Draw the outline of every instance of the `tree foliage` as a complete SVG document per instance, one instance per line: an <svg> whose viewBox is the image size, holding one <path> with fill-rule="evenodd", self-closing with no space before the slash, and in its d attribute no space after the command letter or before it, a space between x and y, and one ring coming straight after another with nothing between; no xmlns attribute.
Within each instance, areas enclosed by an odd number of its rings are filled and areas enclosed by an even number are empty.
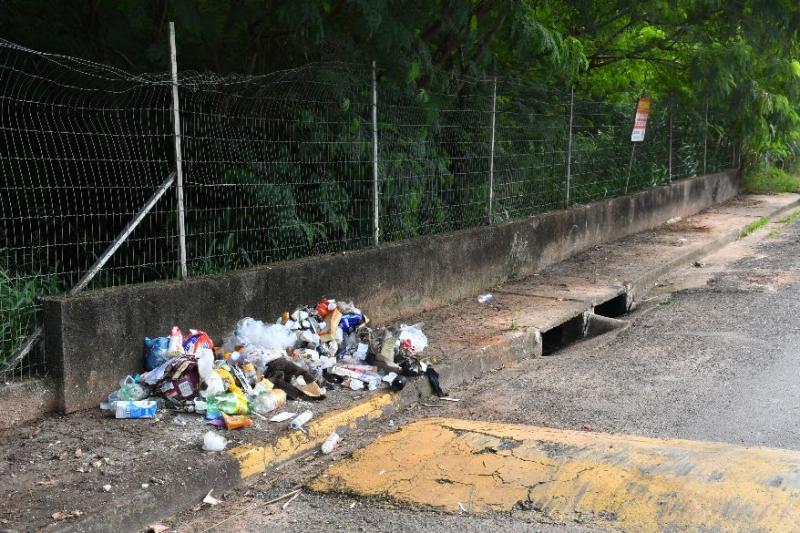
<svg viewBox="0 0 800 533"><path fill-rule="evenodd" d="M386 77L417 90L428 90L457 77L493 74L519 77L562 86L573 82L587 94L621 98L644 93L668 96L676 102L705 102L738 110L734 127L754 153L788 158L800 132L797 104L800 84L798 37L800 6L795 0L656 0L644 3L627 0L266 0L80 0L66 2L39 0L5 0L0 6L0 36L37 49L85 57L137 71L165 70L167 20L176 20L181 68L203 71L261 73L317 61L379 62Z"/></svg>

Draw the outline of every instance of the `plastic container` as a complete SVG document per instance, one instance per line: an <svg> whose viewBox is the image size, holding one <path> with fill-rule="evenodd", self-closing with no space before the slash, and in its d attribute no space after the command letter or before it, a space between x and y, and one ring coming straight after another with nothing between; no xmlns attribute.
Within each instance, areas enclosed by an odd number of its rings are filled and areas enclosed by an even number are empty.
<svg viewBox="0 0 800 533"><path fill-rule="evenodd" d="M251 402L253 411L262 415L280 408L285 405L287 398L285 391L278 389L271 389L260 394Z"/></svg>
<svg viewBox="0 0 800 533"><path fill-rule="evenodd" d="M142 400L138 401L118 401L114 402L115 416L118 419L129 419L154 418L157 410L157 402L150 400Z"/></svg>

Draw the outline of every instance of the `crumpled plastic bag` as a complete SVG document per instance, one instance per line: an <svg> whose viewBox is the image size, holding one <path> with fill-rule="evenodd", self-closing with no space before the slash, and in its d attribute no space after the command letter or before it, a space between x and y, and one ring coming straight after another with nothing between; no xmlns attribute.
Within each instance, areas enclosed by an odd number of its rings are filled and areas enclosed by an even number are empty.
<svg viewBox="0 0 800 533"><path fill-rule="evenodd" d="M257 345L267 349L281 351L293 346L297 339L296 334L289 328L281 324L266 324L261 321L247 317L240 320L232 333L224 339L223 348L225 352L235 350L237 346Z"/></svg>
<svg viewBox="0 0 800 533"><path fill-rule="evenodd" d="M400 333L398 338L402 349L406 347L412 354L419 354L424 351L428 344L427 338L421 328L422 324L418 324L409 326L404 324L400 326Z"/></svg>
<svg viewBox="0 0 800 533"><path fill-rule="evenodd" d="M167 337L155 337L157 338L144 337L145 362L145 366L148 371L156 368L168 361L171 357L169 350L170 339Z"/></svg>
<svg viewBox="0 0 800 533"><path fill-rule="evenodd" d="M240 354L240 360L244 363L249 363L253 365L259 373L263 374L267 364L273 360L285 356L285 350L271 349L255 344L251 344L243 348Z"/></svg>

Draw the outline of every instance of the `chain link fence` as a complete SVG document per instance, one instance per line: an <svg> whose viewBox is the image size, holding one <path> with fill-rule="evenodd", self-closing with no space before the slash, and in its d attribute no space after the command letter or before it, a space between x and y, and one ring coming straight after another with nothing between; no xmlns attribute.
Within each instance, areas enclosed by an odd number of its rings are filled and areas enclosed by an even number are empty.
<svg viewBox="0 0 800 533"><path fill-rule="evenodd" d="M218 273L298 257L357 249L387 242L485 225L641 190L677 179L736 166L735 144L726 134L726 111L718 109L684 109L673 103L654 101L644 143L630 143L636 98L620 102L598 101L518 80L459 79L437 93L381 81L381 70L369 65L321 64L259 76L225 76L180 72L178 82L182 177L176 175L172 79L169 74L139 75L69 57L37 52L0 40L0 328L0 376L7 381L46 373L41 347L34 342L41 296L181 277L179 220L184 220L187 275ZM183 218L177 203L178 182L184 194Z"/></svg>

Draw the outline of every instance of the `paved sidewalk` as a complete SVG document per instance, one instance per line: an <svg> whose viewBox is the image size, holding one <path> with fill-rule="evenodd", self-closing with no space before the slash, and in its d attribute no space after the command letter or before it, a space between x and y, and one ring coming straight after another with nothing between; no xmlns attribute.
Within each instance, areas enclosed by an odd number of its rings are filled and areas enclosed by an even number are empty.
<svg viewBox="0 0 800 533"><path fill-rule="evenodd" d="M315 412L317 423L308 436L296 432L288 436L285 426L254 419L255 426L226 436L233 441L226 454L207 454L200 450L202 435L208 428L201 419L187 414L187 426L176 426L169 412L156 421L108 419L95 410L64 417L56 416L0 434L0 475L5 479L0 493L0 527L19 530L49 529L99 530L113 528L131 530L197 501L212 488L218 493L242 483L248 475L258 474L291 457L317 446L331 428L345 427L352 430L428 393L426 385L408 386L400 395L380 393L369 395L336 390L327 400L313 405L287 406L294 412L310 406ZM405 317L406 323L424 322L429 341L428 356L433 358L447 388L466 383L490 370L541 353L541 336L591 311L594 306L619 297L629 304L652 287L659 277L734 240L748 222L795 208L800 195L748 196L672 224L597 247L530 278L487 289L496 296L492 304L478 304L474 297L416 316ZM81 511L79 518L55 521L53 513Z"/></svg>

